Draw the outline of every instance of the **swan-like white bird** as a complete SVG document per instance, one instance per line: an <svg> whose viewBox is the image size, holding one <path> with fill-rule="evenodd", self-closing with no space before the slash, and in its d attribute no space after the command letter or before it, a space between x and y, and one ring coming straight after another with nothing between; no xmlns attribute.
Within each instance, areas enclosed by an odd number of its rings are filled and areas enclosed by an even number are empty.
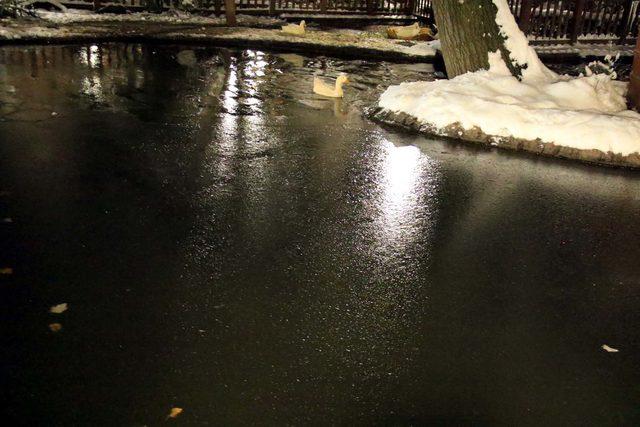
<svg viewBox="0 0 640 427"><path fill-rule="evenodd" d="M346 74L342 74L337 77L334 85L330 85L317 76L314 79L313 91L317 94L328 97L337 98L343 97L343 90L342 86L350 82Z"/></svg>
<svg viewBox="0 0 640 427"><path fill-rule="evenodd" d="M305 33L306 28L306 24L304 20L302 20L299 25L293 24L289 24L282 26L281 27L281 28L284 33L296 35L304 35Z"/></svg>

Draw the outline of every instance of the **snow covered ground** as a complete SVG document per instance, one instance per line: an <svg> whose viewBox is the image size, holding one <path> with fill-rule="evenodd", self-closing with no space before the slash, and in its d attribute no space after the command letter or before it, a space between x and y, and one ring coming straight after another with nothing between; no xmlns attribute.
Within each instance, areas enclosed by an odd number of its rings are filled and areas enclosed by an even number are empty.
<svg viewBox="0 0 640 427"><path fill-rule="evenodd" d="M634 45L622 45L611 43L576 43L575 45L565 44L541 45L533 46L538 54L550 55L561 54L574 54L583 57L593 56L598 57L602 57L609 56L614 57L619 55L621 56L632 57L634 53Z"/></svg>
<svg viewBox="0 0 640 427"><path fill-rule="evenodd" d="M202 16L176 10L160 13L139 12L124 14L113 14L109 13L97 14L88 10L70 8L65 13L42 10L37 11L39 17L46 22L61 25L99 22L104 23L112 22L143 23L215 26L225 26L225 16L217 17L213 14L209 16ZM564 44L544 45L536 45L535 49L538 53L548 55L560 54L564 55L568 54L583 56L601 56L610 55L633 56L633 46L616 45L612 43L579 43L575 45ZM284 23L284 19L274 17L238 14L237 18L239 26L263 28L268 27L276 27ZM377 25L364 30L337 29L330 32L357 35L364 40L369 37L386 39L386 26ZM439 48L439 43L422 43L411 46L404 46L400 43L396 50L409 54L433 56ZM34 30L40 34L45 34L46 30ZM359 18L370 19L364 16ZM328 15L318 15L324 17Z"/></svg>
<svg viewBox="0 0 640 427"><path fill-rule="evenodd" d="M408 114L437 133L453 126L468 130L478 130L491 138L499 146L501 141L509 138L547 143L584 150L593 150L625 156L640 152L640 114L627 109L625 95L627 84L615 80L609 74L594 74L588 68L583 76L574 78L553 73L541 63L506 7L506 0L493 0L500 10L496 20L507 40L506 46L511 53L510 58L514 63L527 66L520 81L511 75L498 51L489 55L490 69L461 75L450 80L405 83L389 87L381 96L379 104L384 110Z"/></svg>
<svg viewBox="0 0 640 427"><path fill-rule="evenodd" d="M122 22L145 22L186 24L209 25L224 25L226 21L224 17L208 16L201 16L175 10L161 13L156 13L140 12L124 14L115 14L109 13L97 14L91 11L79 9L68 9L65 13L42 10L37 11L38 16L46 21L59 24L78 23L101 22L109 21ZM285 21L280 19L267 16L258 16L239 14L237 18L238 25L247 26L271 26L281 24Z"/></svg>
<svg viewBox="0 0 640 427"><path fill-rule="evenodd" d="M325 31L313 28L300 36L283 33L279 28L263 28L270 22L280 23L272 18L239 16L238 21L245 24L237 27L225 27L218 18L191 16L184 18L170 14L126 14L122 15L83 13L60 13L40 12L44 19L40 21L0 20L0 41L16 41L45 42L70 40L77 41L85 40L114 39L124 41L128 39L144 39L171 42L201 42L209 44L248 46L313 51L331 54L346 53L370 57L374 56L391 60L399 59L417 62L428 62L434 59L438 46L438 42L408 42L401 40L391 40L375 32L347 30ZM98 21L101 25L83 25ZM265 25L256 25L256 21Z"/></svg>

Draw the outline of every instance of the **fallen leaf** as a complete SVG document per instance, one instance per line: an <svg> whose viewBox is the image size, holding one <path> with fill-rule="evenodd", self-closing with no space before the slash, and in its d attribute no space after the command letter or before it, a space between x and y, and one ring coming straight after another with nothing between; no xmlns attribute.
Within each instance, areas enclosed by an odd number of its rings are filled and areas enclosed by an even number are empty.
<svg viewBox="0 0 640 427"><path fill-rule="evenodd" d="M167 419L172 418L177 418L183 411L183 409L178 407L172 407L169 414L167 417Z"/></svg>
<svg viewBox="0 0 640 427"><path fill-rule="evenodd" d="M58 332L62 329L62 325L59 323L53 323L49 324L49 328L53 333Z"/></svg>
<svg viewBox="0 0 640 427"><path fill-rule="evenodd" d="M5 275L11 275L13 273L13 269L9 267L4 267L6 268L0 268L0 274Z"/></svg>
<svg viewBox="0 0 640 427"><path fill-rule="evenodd" d="M619 350L615 348L613 348L605 344L601 346L601 348L606 351L612 353L619 352Z"/></svg>
<svg viewBox="0 0 640 427"><path fill-rule="evenodd" d="M65 312L68 308L68 307L67 303L63 303L51 307L49 311L51 312L49 313L59 314Z"/></svg>

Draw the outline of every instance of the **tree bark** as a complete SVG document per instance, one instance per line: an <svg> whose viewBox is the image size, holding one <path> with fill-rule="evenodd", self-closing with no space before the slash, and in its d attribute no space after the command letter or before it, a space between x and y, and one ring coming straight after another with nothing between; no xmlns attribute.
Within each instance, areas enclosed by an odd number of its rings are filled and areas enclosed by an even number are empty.
<svg viewBox="0 0 640 427"><path fill-rule="evenodd" d="M629 106L637 111L640 111L640 35L636 41L636 48L634 52L634 57L628 90L627 97L629 104Z"/></svg>
<svg viewBox="0 0 640 427"><path fill-rule="evenodd" d="M509 57L510 53L504 44L504 39L496 22L497 8L492 0L433 0L433 7L442 47L442 53L448 77L452 78L458 75L483 69L489 69L488 54L499 50L505 63L513 75L519 78L521 77L521 68L513 64Z"/></svg>
<svg viewBox="0 0 640 427"><path fill-rule="evenodd" d="M235 0L225 0L225 12L226 22L227 26L236 26L237 23L236 18L236 9Z"/></svg>

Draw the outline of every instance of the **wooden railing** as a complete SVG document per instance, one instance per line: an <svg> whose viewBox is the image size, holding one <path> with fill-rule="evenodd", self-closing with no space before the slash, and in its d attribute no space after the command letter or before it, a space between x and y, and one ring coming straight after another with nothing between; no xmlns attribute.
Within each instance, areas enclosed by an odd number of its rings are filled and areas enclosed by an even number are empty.
<svg viewBox="0 0 640 427"><path fill-rule="evenodd" d="M633 41L638 33L640 17L640 0L508 0L509 6L522 30L534 39L560 41L575 43L579 39ZM413 15L426 22L433 22L432 0L235 0L238 13L276 14L295 12L302 13L357 14L382 15ZM196 7L203 12L221 14L224 10L224 0L196 0ZM146 7L148 0L112 0L100 2L104 4L119 4L138 9ZM81 3L87 6L93 3L93 0L63 0L63 4L70 5ZM172 0L162 0L164 7L169 8Z"/></svg>
<svg viewBox="0 0 640 427"><path fill-rule="evenodd" d="M249 11L262 14L275 14L297 12L329 13L340 14L375 14L398 15L413 15L416 1L430 4L430 1L420 0L236 0L236 8L240 14ZM195 0L196 10L220 13L224 11L224 0ZM105 0L100 2L101 5L120 5L137 9L143 9L147 7L147 0ZM78 5L89 6L93 4L94 0L62 0L63 4L70 6ZM171 5L171 0L162 0L163 8L168 9Z"/></svg>
<svg viewBox="0 0 640 427"><path fill-rule="evenodd" d="M417 17L425 19L433 22L433 17L432 0L415 0L414 5L414 13Z"/></svg>
<svg viewBox="0 0 640 427"><path fill-rule="evenodd" d="M618 39L623 42L636 37L638 29L638 22L640 9L638 0L509 0L510 7L517 19L521 28L535 39L566 40L574 43L579 39L595 40L600 39Z"/></svg>

